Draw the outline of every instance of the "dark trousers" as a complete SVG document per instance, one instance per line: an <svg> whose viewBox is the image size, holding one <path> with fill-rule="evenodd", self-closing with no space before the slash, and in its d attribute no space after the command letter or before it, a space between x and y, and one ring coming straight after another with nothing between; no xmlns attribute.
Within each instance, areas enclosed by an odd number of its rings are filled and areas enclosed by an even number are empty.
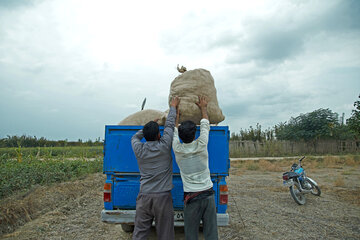
<svg viewBox="0 0 360 240"><path fill-rule="evenodd" d="M139 193L136 202L136 207L135 226L133 234L133 240L138 240L147 239L149 232L150 232L153 220L155 220L155 224L157 236L159 240L174 240L174 214L172 197L171 192L167 192L163 193L149 193L151 194Z"/></svg>
<svg viewBox="0 0 360 240"><path fill-rule="evenodd" d="M205 240L213 240L218 239L217 223L216 207L215 205L214 194L213 194L202 199L201 195L193 199L188 203L184 207L184 224L185 236L186 240L197 240L198 238L199 228L201 219L203 223L203 232Z"/></svg>

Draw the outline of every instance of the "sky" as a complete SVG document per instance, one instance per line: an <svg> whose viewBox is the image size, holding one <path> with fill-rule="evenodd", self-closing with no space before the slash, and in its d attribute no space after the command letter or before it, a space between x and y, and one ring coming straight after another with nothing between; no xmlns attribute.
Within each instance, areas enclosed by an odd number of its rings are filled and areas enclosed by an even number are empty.
<svg viewBox="0 0 360 240"><path fill-rule="evenodd" d="M10 135L27 135L56 140L65 139L70 140L104 138L105 125L115 125L127 116L140 110L143 99L147 98L145 109L167 110L170 84L179 74L176 69L177 64L185 66L188 70L202 68L209 70L214 78L219 105L226 119L219 125L229 126L231 133L259 124L265 129L303 114L322 108L329 109L348 118L360 93L360 0L325 0L201 1L173 1L61 0L0 0L0 139Z"/></svg>

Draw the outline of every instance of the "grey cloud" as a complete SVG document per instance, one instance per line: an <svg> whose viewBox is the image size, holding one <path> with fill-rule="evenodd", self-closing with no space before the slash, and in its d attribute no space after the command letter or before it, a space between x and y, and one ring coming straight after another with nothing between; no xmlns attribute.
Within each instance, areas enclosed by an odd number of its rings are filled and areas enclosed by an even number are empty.
<svg viewBox="0 0 360 240"><path fill-rule="evenodd" d="M285 106L289 107L293 104L296 104L309 97L310 96L306 93L295 93L287 91L284 94L284 90L286 90L286 86L283 87L285 88L276 90L272 89L268 91L265 90L262 97L260 102L264 105Z"/></svg>
<svg viewBox="0 0 360 240"><path fill-rule="evenodd" d="M232 103L226 104L222 107L223 112L226 117L226 121L230 121L233 129L248 128L250 125L255 126L257 122L265 128L272 127L281 122L287 121L291 115L295 116L299 113L309 111L305 107L298 104L309 100L310 96L289 94L283 95L272 94L269 92L263 91L265 92L260 92L258 96L252 96L247 99L244 98L240 99L234 99Z"/></svg>
<svg viewBox="0 0 360 240"><path fill-rule="evenodd" d="M294 22L290 13L285 19L270 19L257 21L253 20L248 23L247 27L251 35L247 39L236 43L235 51L229 54L227 62L231 64L253 60L260 61L261 64L281 61L295 57L303 51L304 45L307 41L311 40L312 36L316 35L320 33L327 34L341 33L351 31L358 31L360 27L360 1L336 1L327 11L321 12L317 15L313 16L311 14L300 21ZM306 6L310 9L317 6Z"/></svg>
<svg viewBox="0 0 360 240"><path fill-rule="evenodd" d="M231 125L231 130L255 126L258 121L264 128L285 121L294 116L321 108L329 108L340 113L347 103L351 108L359 93L359 57L355 55L360 46L357 39L360 21L359 1L296 1L300 8L286 8L294 2L285 0L278 10L282 10L281 14L273 13L271 17L265 19L266 15L242 18L235 12L227 14L219 11L218 16L212 16L207 13L203 15L185 16L183 23L160 35L160 44L166 53L160 53L164 58L146 66L142 64L132 65L135 61L115 71L111 64L95 64L84 54L87 48L74 48L61 41L61 33L57 22L45 4L30 12L41 17L21 23L19 18L21 6L29 7L39 1L31 1L31 5L20 1L11 7L0 6L1 33L0 38L0 117L0 126L0 136L8 134L33 134L40 136L62 138L81 138L103 136L103 124L115 124L128 115L138 110L144 97L148 97L147 107L162 110L168 107L166 103L170 78L176 77L177 73L175 69L177 62L168 64L177 57L186 64L187 58L199 63L206 56L208 62L206 68L210 69L215 79L219 103L226 118L225 123ZM169 71L157 65L171 65L175 68ZM157 89L156 93L149 97L147 89ZM324 55L335 59L324 61ZM71 4L59 1L58 4ZM223 61L224 55L229 64ZM6 11L11 13L1 15Z"/></svg>
<svg viewBox="0 0 360 240"><path fill-rule="evenodd" d="M262 63L270 61L281 61L299 53L303 50L303 39L295 32L285 32L281 30L276 30L269 32L268 30L262 29L259 34L254 36L251 40L242 42L243 41L238 42L237 45L232 52L228 55L227 62L231 64L238 63L242 63L253 60L258 60L263 61Z"/></svg>
<svg viewBox="0 0 360 240"><path fill-rule="evenodd" d="M319 24L319 27L323 28L330 31L360 30L360 1L356 0L348 0L346 1L340 1L331 8L330 11L326 12L323 17Z"/></svg>
<svg viewBox="0 0 360 240"><path fill-rule="evenodd" d="M218 89L219 102L227 121L229 120L234 127L237 123L235 122L231 122L236 120L240 125L236 126L238 128L246 128L250 125L243 126L244 123L253 124L259 123L266 127L270 127L282 121L287 121L290 115L302 111L307 111L308 104L304 104L312 101L313 94L305 91L299 91L290 87L287 81L270 81L266 78L253 78L257 80L245 80L237 79L230 88L225 86Z"/></svg>
<svg viewBox="0 0 360 240"><path fill-rule="evenodd" d="M0 11L3 7L3 9L15 9L23 7L27 7L32 6L39 2L39 0L1 0L0 3Z"/></svg>
<svg viewBox="0 0 360 240"><path fill-rule="evenodd" d="M297 56L303 52L306 42L311 40L312 37L320 33L329 34L336 32L341 33L349 31L359 30L360 26L360 1L354 0L347 1L311 1L299 3L297 2L287 2L288 4L293 3L292 8L287 9L280 9L288 6L285 4L279 7L269 18L262 18L256 17L243 19L235 13L230 14L231 21L225 16L214 16L207 19L203 19L192 15L185 19L183 24L186 28L178 28L162 35L161 44L166 51L170 53L199 52L210 51L218 49L227 49L228 54L226 62L230 64L235 64L253 61L257 61L263 66L267 64L279 63Z"/></svg>
<svg viewBox="0 0 360 240"><path fill-rule="evenodd" d="M251 106L249 103L245 102L233 102L233 103L226 105L225 104L222 108L223 115L224 113L227 119L227 117L231 117L246 116L250 111Z"/></svg>

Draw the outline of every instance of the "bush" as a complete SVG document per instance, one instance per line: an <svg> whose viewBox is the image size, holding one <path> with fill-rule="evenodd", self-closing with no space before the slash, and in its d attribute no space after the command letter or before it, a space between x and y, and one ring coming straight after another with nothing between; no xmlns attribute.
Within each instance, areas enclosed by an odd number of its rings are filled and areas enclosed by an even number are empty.
<svg viewBox="0 0 360 240"><path fill-rule="evenodd" d="M26 158L19 162L15 160L7 160L3 158L0 158L0 199L8 196L17 191L27 189L36 184L43 185L64 181L71 180L88 174L102 171L102 160L98 158L92 161L87 161L79 159L77 160L67 160L53 159L43 160Z"/></svg>

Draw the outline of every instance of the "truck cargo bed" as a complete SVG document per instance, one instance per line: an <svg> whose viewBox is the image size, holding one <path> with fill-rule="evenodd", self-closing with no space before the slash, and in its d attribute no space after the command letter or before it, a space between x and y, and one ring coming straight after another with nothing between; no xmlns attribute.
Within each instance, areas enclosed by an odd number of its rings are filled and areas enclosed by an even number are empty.
<svg viewBox="0 0 360 240"><path fill-rule="evenodd" d="M105 185L110 186L108 190L104 188L104 209L101 214L102 221L112 223L133 224L135 215L136 201L140 186L140 174L136 158L131 145L131 138L137 131L143 128L143 126L130 126L108 125L105 128L104 157L103 171L106 176ZM226 213L227 209L227 194L226 177L229 173L230 162L229 155L229 131L227 126L210 126L208 147L209 167L215 193L215 201L217 209L218 226L224 226L229 224L229 215ZM174 220L176 226L183 226L183 186L179 169L175 160L174 154L172 151L173 165L173 187L172 191L173 205L175 212ZM197 127L196 138L200 135L200 128ZM164 127L159 127L162 135ZM226 190L220 190L224 185ZM105 193L107 197L105 202ZM142 139L143 143L146 140Z"/></svg>

